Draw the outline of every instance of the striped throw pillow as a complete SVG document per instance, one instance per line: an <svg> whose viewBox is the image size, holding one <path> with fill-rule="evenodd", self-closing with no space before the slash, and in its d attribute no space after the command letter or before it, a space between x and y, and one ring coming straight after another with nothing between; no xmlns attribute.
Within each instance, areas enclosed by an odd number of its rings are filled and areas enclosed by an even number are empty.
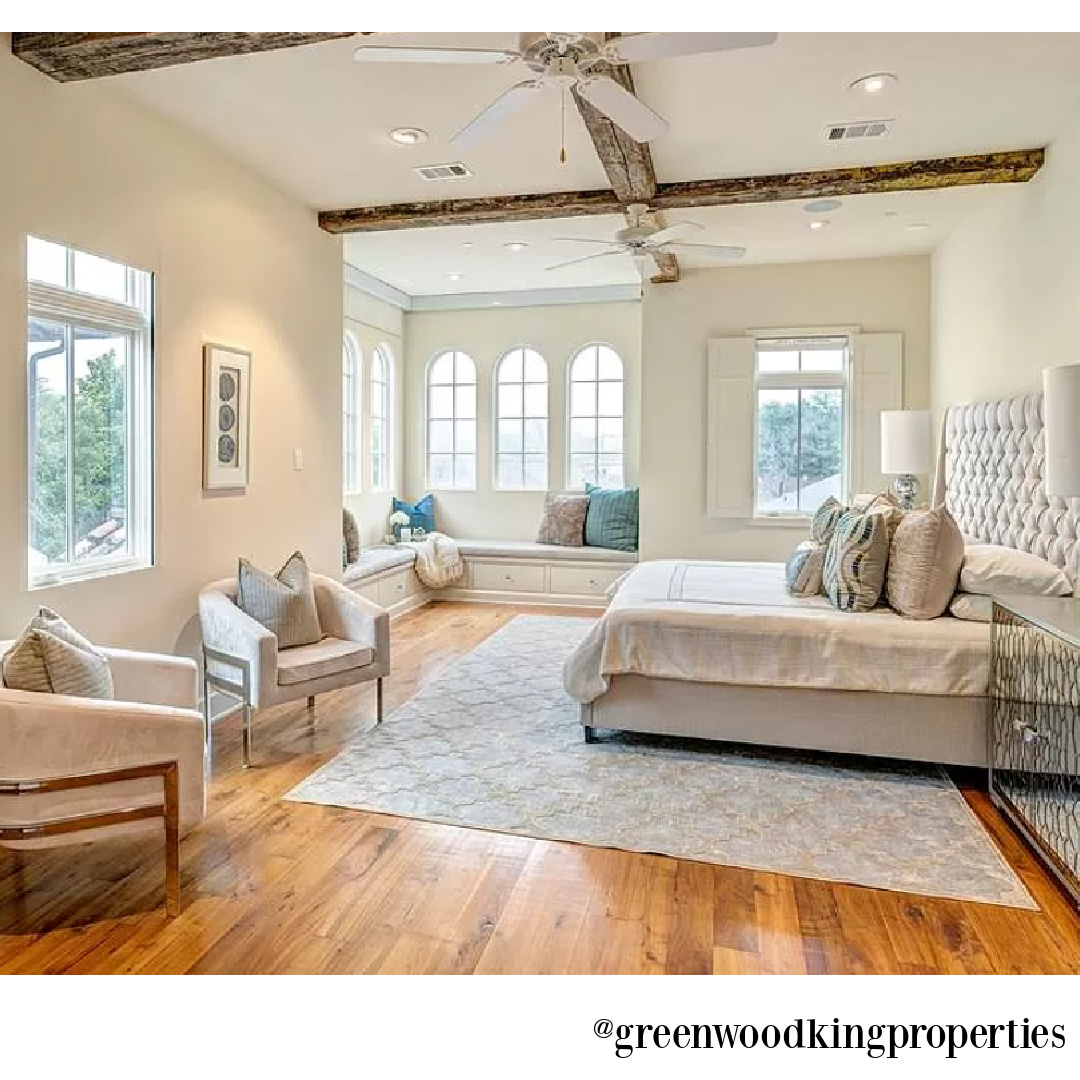
<svg viewBox="0 0 1080 1080"><path fill-rule="evenodd" d="M589 499L585 522L585 545L634 552L638 551L639 535L639 488L607 489L587 483L585 486Z"/></svg>
<svg viewBox="0 0 1080 1080"><path fill-rule="evenodd" d="M818 544L827 545L831 539L834 531L845 511L843 506L834 496L829 496L819 507L815 514L811 524L811 540Z"/></svg>
<svg viewBox="0 0 1080 1080"><path fill-rule="evenodd" d="M831 603L841 611L868 611L874 608L880 599L885 582L889 553L888 523L882 514L847 512L841 518L834 531L826 552L823 575L824 590Z"/></svg>
<svg viewBox="0 0 1080 1080"><path fill-rule="evenodd" d="M108 659L60 616L49 608L41 607L15 643L2 659L3 684L10 689L100 699L113 699L114 689Z"/></svg>
<svg viewBox="0 0 1080 1080"><path fill-rule="evenodd" d="M788 593L797 596L812 596L822 593L825 547L812 541L807 541L799 544L794 553L785 566L785 582Z"/></svg>
<svg viewBox="0 0 1080 1080"><path fill-rule="evenodd" d="M260 569L244 558L239 561L237 602L240 609L276 635L280 649L316 643L322 636L310 573L303 555L297 550L275 576Z"/></svg>

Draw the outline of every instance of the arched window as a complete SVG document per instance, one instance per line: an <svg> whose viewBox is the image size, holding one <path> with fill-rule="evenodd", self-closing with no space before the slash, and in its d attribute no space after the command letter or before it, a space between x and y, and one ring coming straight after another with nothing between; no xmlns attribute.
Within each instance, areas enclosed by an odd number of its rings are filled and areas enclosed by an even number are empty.
<svg viewBox="0 0 1080 1080"><path fill-rule="evenodd" d="M342 373L343 488L345 493L355 493L361 490L361 354L355 339L349 333L343 337Z"/></svg>
<svg viewBox="0 0 1080 1080"><path fill-rule="evenodd" d="M581 489L587 482L607 487L622 487L624 482L624 380L622 359L609 345L595 344L583 347L574 355L569 368L569 390L568 487Z"/></svg>
<svg viewBox="0 0 1080 1080"><path fill-rule="evenodd" d="M538 352L528 347L510 349L496 365L495 380L496 385L495 488L514 490L546 490L548 486L548 372L546 362Z"/></svg>
<svg viewBox="0 0 1080 1080"><path fill-rule="evenodd" d="M387 345L381 343L375 348L372 358L370 377L370 446L371 490L378 492L390 490L392 486L391 409L392 405L393 357Z"/></svg>
<svg viewBox="0 0 1080 1080"><path fill-rule="evenodd" d="M427 385L427 486L436 489L476 489L477 378L475 361L467 354L453 349L438 354L429 364Z"/></svg>

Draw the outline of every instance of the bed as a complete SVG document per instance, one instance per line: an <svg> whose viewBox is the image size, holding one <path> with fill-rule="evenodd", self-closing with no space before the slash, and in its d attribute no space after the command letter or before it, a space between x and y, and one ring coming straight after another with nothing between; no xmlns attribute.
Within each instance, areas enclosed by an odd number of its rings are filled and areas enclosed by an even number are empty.
<svg viewBox="0 0 1080 1080"><path fill-rule="evenodd" d="M625 577L605 614L568 661L563 675L567 690L579 703L586 737L603 728L977 766L986 765L990 627L945 616L928 622L905 619L886 607L862 615L835 611L823 597L793 598L784 591L782 564L657 561L642 563ZM1060 500L1046 498L1042 482L1043 450L1041 395L950 408L945 415L935 502L945 501L967 538L1029 551L1066 569L1076 579L1078 513Z"/></svg>

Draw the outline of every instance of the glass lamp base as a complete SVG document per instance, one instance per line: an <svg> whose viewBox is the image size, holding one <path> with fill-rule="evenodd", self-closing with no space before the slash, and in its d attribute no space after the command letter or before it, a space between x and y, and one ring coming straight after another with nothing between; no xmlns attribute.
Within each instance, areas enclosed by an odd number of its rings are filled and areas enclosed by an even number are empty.
<svg viewBox="0 0 1080 1080"><path fill-rule="evenodd" d="M919 492L919 483L917 477L911 474L901 474L893 481L893 490L902 509L910 510L915 507Z"/></svg>

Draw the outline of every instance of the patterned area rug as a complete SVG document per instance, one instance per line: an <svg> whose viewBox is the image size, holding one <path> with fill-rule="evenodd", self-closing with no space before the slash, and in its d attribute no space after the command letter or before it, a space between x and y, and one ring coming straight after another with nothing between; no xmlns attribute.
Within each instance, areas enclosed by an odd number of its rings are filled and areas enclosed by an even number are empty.
<svg viewBox="0 0 1080 1080"><path fill-rule="evenodd" d="M291 791L286 798L551 839L651 853L899 891L1027 908L1037 907L949 779L936 769L858 766L805 754L740 751L704 743L623 734L585 745L576 705L561 687L562 662L587 632L590 619L521 615L420 690L415 697Z"/></svg>

